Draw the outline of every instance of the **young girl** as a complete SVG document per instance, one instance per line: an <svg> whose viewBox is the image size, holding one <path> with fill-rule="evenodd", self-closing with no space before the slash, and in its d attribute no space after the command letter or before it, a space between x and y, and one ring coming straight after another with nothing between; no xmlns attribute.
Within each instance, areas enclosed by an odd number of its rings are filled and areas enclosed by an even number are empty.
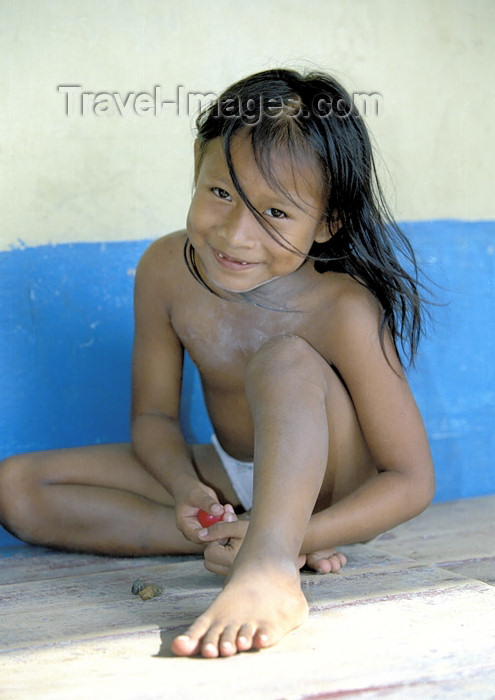
<svg viewBox="0 0 495 700"><path fill-rule="evenodd" d="M304 563L321 574L339 570L346 560L337 547L372 538L421 512L431 501L434 489L433 469L425 430L398 357L400 348L414 355L420 332L421 315L414 257L407 241L388 217L376 181L369 137L347 93L327 75L270 69L234 84L198 117L195 150L195 189L185 230L156 240L141 258L136 277L132 407L132 443L38 453L10 458L0 468L1 522L27 542L123 556L204 552L206 568L227 575L225 587L209 609L172 645L175 654L214 657L269 646L305 620L308 606L300 588L299 569ZM179 425L179 404L184 348L198 367L215 435L212 445L186 446ZM224 518L206 529L198 521L199 509ZM409 259L409 273L399 261Z"/></svg>

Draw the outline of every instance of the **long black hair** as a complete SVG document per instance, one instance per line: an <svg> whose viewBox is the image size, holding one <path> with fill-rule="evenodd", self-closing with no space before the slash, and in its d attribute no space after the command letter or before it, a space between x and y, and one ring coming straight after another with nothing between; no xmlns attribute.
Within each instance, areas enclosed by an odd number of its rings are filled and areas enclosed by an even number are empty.
<svg viewBox="0 0 495 700"><path fill-rule="evenodd" d="M347 91L331 76L318 72L303 75L293 70L275 69L261 72L235 83L226 90L197 117L196 124L199 147L197 170L209 142L221 136L232 182L240 196L268 233L277 239L281 246L292 248L250 203L240 185L233 167L230 148L232 137L241 130L249 136L255 160L262 174L271 185L282 189L271 164L273 150L283 148L289 155L293 170L309 158L319 166L327 224L334 234L326 243L314 243L307 257L312 259L318 272L332 271L345 272L369 289L380 303L383 311L380 333L382 348L385 328L389 328L396 347L413 361L422 331L422 307L416 258L410 243L391 216L378 181L370 138L364 123ZM195 262L194 249L186 242L185 256L190 270L203 283Z"/></svg>

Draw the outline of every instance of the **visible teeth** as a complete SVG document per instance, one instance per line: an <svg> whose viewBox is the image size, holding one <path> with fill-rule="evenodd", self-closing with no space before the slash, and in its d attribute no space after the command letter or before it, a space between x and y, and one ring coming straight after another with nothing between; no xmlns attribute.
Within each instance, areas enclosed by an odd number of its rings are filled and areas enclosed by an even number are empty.
<svg viewBox="0 0 495 700"><path fill-rule="evenodd" d="M231 258L228 258L230 260L234 262L240 263L242 265L247 265L247 262L245 261L237 261ZM228 257L223 254L219 252L218 251L218 256L223 259L228 259L226 258Z"/></svg>

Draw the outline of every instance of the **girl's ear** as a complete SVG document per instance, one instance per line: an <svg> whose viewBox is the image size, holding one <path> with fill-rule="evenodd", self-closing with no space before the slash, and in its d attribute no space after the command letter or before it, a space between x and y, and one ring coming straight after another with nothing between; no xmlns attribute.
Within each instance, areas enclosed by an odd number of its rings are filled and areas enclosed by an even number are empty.
<svg viewBox="0 0 495 700"><path fill-rule="evenodd" d="M315 242L320 243L325 243L329 241L340 229L342 225L337 210L334 210L329 222L326 217L321 221L320 226L316 234L315 238Z"/></svg>
<svg viewBox="0 0 495 700"><path fill-rule="evenodd" d="M200 144L199 139L195 139L194 144L194 157L195 163L199 158L200 148Z"/></svg>
<svg viewBox="0 0 495 700"><path fill-rule="evenodd" d="M199 174L200 169L203 155L203 151L199 139L194 140L194 184L196 185Z"/></svg>
<svg viewBox="0 0 495 700"><path fill-rule="evenodd" d="M331 236L335 235L340 229L342 227L342 223L340 219L338 211L335 209L332 213L332 215L330 219L329 226L331 232Z"/></svg>

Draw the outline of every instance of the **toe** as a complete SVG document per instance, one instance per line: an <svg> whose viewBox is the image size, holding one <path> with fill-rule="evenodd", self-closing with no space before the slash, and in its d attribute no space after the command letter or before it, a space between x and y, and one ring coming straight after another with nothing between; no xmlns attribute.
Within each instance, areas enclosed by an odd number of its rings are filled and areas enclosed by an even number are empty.
<svg viewBox="0 0 495 700"><path fill-rule="evenodd" d="M268 629L263 627L260 627L255 634L253 638L253 647L259 649L265 648L272 645L274 643L271 639L271 636Z"/></svg>
<svg viewBox="0 0 495 700"><path fill-rule="evenodd" d="M339 571L345 565L347 561L346 557L342 553L329 551L328 552L320 551L307 556L308 565L318 573L322 574L335 573Z"/></svg>
<svg viewBox="0 0 495 700"><path fill-rule="evenodd" d="M316 563L315 569L318 573L325 574L331 573L333 570L332 563L330 558L325 558L327 559L322 559L317 562Z"/></svg>
<svg viewBox="0 0 495 700"><path fill-rule="evenodd" d="M184 635L180 635L173 640L171 647L172 651L177 655L182 656L190 656L195 654L199 649L199 645L198 641L190 637L186 634L182 634Z"/></svg>
<svg viewBox="0 0 495 700"><path fill-rule="evenodd" d="M222 656L231 656L237 653L237 628L229 625L225 628L220 637L219 642L219 651Z"/></svg>
<svg viewBox="0 0 495 700"><path fill-rule="evenodd" d="M204 642L201 646L201 653L203 657L208 658L217 658L219 655L219 650L217 645L213 642Z"/></svg>
<svg viewBox="0 0 495 700"><path fill-rule="evenodd" d="M347 560L345 556L339 552L337 552L332 555L328 559L330 566L330 572L338 572L346 564Z"/></svg>
<svg viewBox="0 0 495 700"><path fill-rule="evenodd" d="M224 628L225 627L217 624L209 628L204 635L201 644L201 654L207 658L215 658L221 655L220 645L221 637ZM228 642L228 637L226 637L224 642Z"/></svg>
<svg viewBox="0 0 495 700"><path fill-rule="evenodd" d="M252 648L253 642L253 632L251 626L247 624L243 624L240 629L237 636L237 649L240 651L246 651Z"/></svg>
<svg viewBox="0 0 495 700"><path fill-rule="evenodd" d="M191 656L199 653L201 650L204 637L209 625L209 619L205 616L201 616L187 629L185 633L175 638L172 643L171 648L174 653L180 656Z"/></svg>
<svg viewBox="0 0 495 700"><path fill-rule="evenodd" d="M318 552L307 557L307 561L308 565L316 572L322 574L326 574L332 572L332 567L328 556L324 556Z"/></svg>
<svg viewBox="0 0 495 700"><path fill-rule="evenodd" d="M306 555L299 555L298 558L298 565L297 563L298 569L300 569L305 566L307 562L307 558Z"/></svg>

